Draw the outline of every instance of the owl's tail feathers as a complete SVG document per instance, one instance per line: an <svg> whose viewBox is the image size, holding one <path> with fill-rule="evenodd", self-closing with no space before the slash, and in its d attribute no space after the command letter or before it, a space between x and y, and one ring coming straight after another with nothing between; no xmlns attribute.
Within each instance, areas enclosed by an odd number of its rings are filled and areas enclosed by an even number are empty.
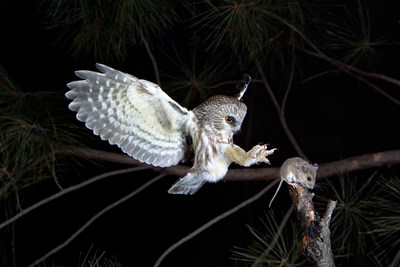
<svg viewBox="0 0 400 267"><path fill-rule="evenodd" d="M173 194L183 194L187 195L190 194L190 195L194 194L202 187L205 182L205 180L200 177L197 173L189 173L184 177L179 179L168 191L168 193Z"/></svg>

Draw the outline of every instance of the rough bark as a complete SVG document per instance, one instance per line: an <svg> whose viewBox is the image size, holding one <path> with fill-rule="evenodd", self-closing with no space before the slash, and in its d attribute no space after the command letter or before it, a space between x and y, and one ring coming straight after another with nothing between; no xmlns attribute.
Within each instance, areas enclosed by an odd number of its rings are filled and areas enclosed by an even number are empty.
<svg viewBox="0 0 400 267"><path fill-rule="evenodd" d="M324 267L328 267L335 266L333 255L331 250L330 233L329 225L332 213L336 205L336 201L329 201L325 215L321 218L314 208L312 198L314 194L299 184L296 189L289 185L289 192L292 198L295 209L296 209L297 217L300 223L303 234L302 239L302 254L306 256L310 263L315 266Z"/></svg>

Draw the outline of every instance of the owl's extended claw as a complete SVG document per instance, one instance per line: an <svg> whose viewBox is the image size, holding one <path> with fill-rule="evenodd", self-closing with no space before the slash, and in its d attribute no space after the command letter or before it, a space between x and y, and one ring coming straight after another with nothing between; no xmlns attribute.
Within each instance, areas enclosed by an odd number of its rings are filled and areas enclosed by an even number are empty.
<svg viewBox="0 0 400 267"><path fill-rule="evenodd" d="M256 163L260 163L264 162L265 163L270 164L270 162L266 157L274 153L274 151L278 148L267 150L267 144L263 145L255 145L251 151L252 156L255 160Z"/></svg>

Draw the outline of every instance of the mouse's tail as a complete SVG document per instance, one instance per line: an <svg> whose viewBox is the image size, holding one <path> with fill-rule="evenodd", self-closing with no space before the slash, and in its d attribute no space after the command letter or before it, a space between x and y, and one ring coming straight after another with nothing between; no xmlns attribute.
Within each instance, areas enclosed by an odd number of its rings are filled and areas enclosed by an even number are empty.
<svg viewBox="0 0 400 267"><path fill-rule="evenodd" d="M281 180L276 191L269 204L269 208L270 208L273 201L279 191L281 186L283 182L283 179L281 179Z"/></svg>

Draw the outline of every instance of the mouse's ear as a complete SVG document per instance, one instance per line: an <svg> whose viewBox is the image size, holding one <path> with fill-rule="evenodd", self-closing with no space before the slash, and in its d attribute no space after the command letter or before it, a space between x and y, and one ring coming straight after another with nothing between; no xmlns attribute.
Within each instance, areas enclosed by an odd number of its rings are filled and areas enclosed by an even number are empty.
<svg viewBox="0 0 400 267"><path fill-rule="evenodd" d="M301 172L306 173L308 168L307 164L301 164L300 167Z"/></svg>
<svg viewBox="0 0 400 267"><path fill-rule="evenodd" d="M315 170L317 170L319 166L318 165L317 163L314 163L313 168L314 166Z"/></svg>

